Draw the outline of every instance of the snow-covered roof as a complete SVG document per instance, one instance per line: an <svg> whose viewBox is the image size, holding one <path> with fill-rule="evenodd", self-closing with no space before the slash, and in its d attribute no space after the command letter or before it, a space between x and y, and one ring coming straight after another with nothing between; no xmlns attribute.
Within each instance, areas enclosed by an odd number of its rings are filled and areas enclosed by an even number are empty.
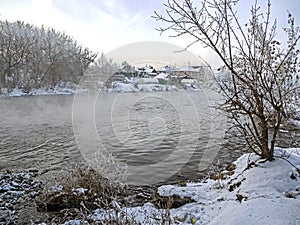
<svg viewBox="0 0 300 225"><path fill-rule="evenodd" d="M199 72L201 67L202 66L193 66L189 65L185 65L177 69L176 70L176 71L183 72Z"/></svg>
<svg viewBox="0 0 300 225"><path fill-rule="evenodd" d="M151 68L147 67L144 69L144 72L149 73L156 73L156 70L155 69L150 67Z"/></svg>
<svg viewBox="0 0 300 225"><path fill-rule="evenodd" d="M167 66L169 65L162 67L159 69L157 70L160 72L166 72L164 73L169 72L170 72L176 69L175 67L171 66Z"/></svg>

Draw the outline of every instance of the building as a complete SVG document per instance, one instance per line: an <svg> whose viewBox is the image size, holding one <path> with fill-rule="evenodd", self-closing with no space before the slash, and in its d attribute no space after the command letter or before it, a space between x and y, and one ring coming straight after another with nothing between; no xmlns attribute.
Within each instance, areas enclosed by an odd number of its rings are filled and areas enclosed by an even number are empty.
<svg viewBox="0 0 300 225"><path fill-rule="evenodd" d="M185 65L173 71L174 76L175 75L180 79L195 79L199 81L200 82L202 82L208 79L209 79L210 74L207 73L208 67L206 66L197 66Z"/></svg>
<svg viewBox="0 0 300 225"><path fill-rule="evenodd" d="M146 67L138 68L138 73L139 77L156 77L154 76L158 75L158 73L154 67L150 66L145 65L147 66Z"/></svg>

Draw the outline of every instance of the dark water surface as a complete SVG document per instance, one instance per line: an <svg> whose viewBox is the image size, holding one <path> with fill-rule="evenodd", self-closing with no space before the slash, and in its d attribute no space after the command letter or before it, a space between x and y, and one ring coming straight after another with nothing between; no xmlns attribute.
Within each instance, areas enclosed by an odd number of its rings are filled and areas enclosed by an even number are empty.
<svg viewBox="0 0 300 225"><path fill-rule="evenodd" d="M51 179L91 157L98 151L103 151L113 153L121 163L126 163L136 179L141 181L150 180L150 182L163 181L173 176L188 178L197 176L208 167L219 153L221 162L228 163L236 156L240 155L242 151L235 149L230 152L223 148L225 133L226 119L222 116L212 107L219 98L216 94L206 88L201 91L193 92L180 91L176 92L130 93L102 93L98 95L63 96L43 96L0 98L1 113L0 128L0 170L12 170L16 171L31 170L38 170L42 177Z"/></svg>

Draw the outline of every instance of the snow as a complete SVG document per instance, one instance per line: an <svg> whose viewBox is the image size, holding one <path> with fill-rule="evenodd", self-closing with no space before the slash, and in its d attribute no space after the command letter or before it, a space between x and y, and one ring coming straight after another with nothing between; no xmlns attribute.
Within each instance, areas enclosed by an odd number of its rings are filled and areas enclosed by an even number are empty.
<svg viewBox="0 0 300 225"><path fill-rule="evenodd" d="M111 88L106 88L103 81L97 81L97 88L90 90L88 87L77 85L71 82L66 82L62 81L58 83L55 87L34 88L29 91L26 91L21 88L15 88L9 92L7 88L0 89L0 97L14 97L25 96L48 95L69 95L79 93L85 93L97 91L100 92L120 92L124 93L133 92L144 92L167 91L177 91L180 89L187 91L197 91L201 90L197 81L193 79L183 79L181 86L179 85L160 84L159 79L170 80L167 78L169 74L161 73L154 77L145 78L147 77L140 78L134 77L129 78L125 77L126 81L123 82L119 81L115 81L111 84Z"/></svg>
<svg viewBox="0 0 300 225"><path fill-rule="evenodd" d="M160 224L158 221L162 220L162 216L167 212L164 210L160 210L156 209L152 203L145 203L144 206L140 207L135 207L123 209L119 207L116 207L116 210L110 210L98 209L94 210L92 215L89 216L89 218L96 222L100 222L100 224L104 224L105 222L103 221L106 221L112 218L118 218L115 220L119 221L123 221L119 224L128 224L128 221L133 221L137 222L137 221L141 224Z"/></svg>
<svg viewBox="0 0 300 225"><path fill-rule="evenodd" d="M277 148L275 154L277 158L273 161L264 161L254 154L245 154L236 160L234 163L236 167L233 175L227 177L223 180L216 180L208 179L200 183L189 183L184 187L172 185L166 185L159 187L158 191L161 196L170 196L176 194L182 197L190 197L196 201L182 206L182 207L170 210L172 224L207 224L211 225L224 224L232 225L247 224L270 224L274 225L291 224L300 224L300 176L299 171L290 164L291 163L300 169L300 148L281 149ZM119 209L128 216L143 224L149 224L154 223L161 219L165 212L161 209L156 209L151 203L147 203L141 207L125 208ZM115 213L97 209L92 213L91 218L96 221L102 221L107 215L119 217Z"/></svg>
<svg viewBox="0 0 300 225"><path fill-rule="evenodd" d="M81 220L77 219L73 220L71 220L67 222L66 222L62 225L80 225L81 224ZM40 223L39 225L41 225Z"/></svg>
<svg viewBox="0 0 300 225"><path fill-rule="evenodd" d="M121 92L125 93L132 92L137 92L144 91L142 92L165 91L176 91L179 89L174 85L164 85L158 84L158 80L155 78L143 78L140 83L137 83L136 80L129 80L129 83L115 82L112 88L106 89L102 89L97 90L100 92ZM57 86L54 88L46 89L48 88L32 89L31 91L27 92L21 89L16 88L9 92L4 87L0 93L0 97L15 97L26 96L49 95L68 95L78 93L85 93L90 92L86 89L82 89L76 88L75 83L73 87L61 87Z"/></svg>
<svg viewBox="0 0 300 225"><path fill-rule="evenodd" d="M159 82L157 78L141 78L140 81L141 84L158 84Z"/></svg>
<svg viewBox="0 0 300 225"><path fill-rule="evenodd" d="M0 90L0 97L3 96L15 97L26 96L46 95L68 95L78 93L86 92L86 90L81 89L77 88L76 84L69 82L60 81L54 88L46 88L48 87L42 88L34 88L29 91L24 91L23 89L19 88L14 88L10 93L6 88L2 88L2 90Z"/></svg>
<svg viewBox="0 0 300 225"><path fill-rule="evenodd" d="M292 123L293 124L298 127L300 127L300 121L298 120L293 120Z"/></svg>
<svg viewBox="0 0 300 225"><path fill-rule="evenodd" d="M131 83L125 84L127 83L116 82L118 83L114 83L113 88L109 89L108 88L108 92L124 92L122 93L131 92L145 92L164 91L176 91L179 89L174 85L164 85L152 83L135 84ZM145 79L149 79L153 80L155 78L142 78Z"/></svg>
<svg viewBox="0 0 300 225"><path fill-rule="evenodd" d="M206 179L198 183L187 183L186 186L166 185L158 187L158 193L162 196L171 196L176 194L181 197L191 197L195 202L189 203L177 208L170 209L171 224L201 224L212 225L223 224L233 225L246 224L281 225L300 224L300 148L290 148L286 149L278 148L275 151L275 160L271 161L266 161L254 154L245 154L240 157L234 162L233 172L222 180ZM101 224L110 219L115 218L125 224L126 221L134 221L143 224L160 224L161 221L168 217L168 212L164 209L158 209L151 203L146 203L142 206L136 207L121 207L117 201L113 201L112 205L115 209L96 209L84 219L75 218L64 223L66 225L84 224L85 221L94 221ZM32 188L29 184L33 181L28 173L15 174L17 175L9 174L0 175L1 180L0 191L0 202L4 200L6 201L5 205L0 206L0 213L7 217L15 219L17 215L11 210L6 210L9 204L15 204L16 200L26 192L32 190L37 193L35 190L41 183L32 183ZM80 196L88 191L80 187L72 190ZM18 179L20 175L23 179ZM23 185L27 185L25 190ZM27 178L30 178L26 184Z"/></svg>
<svg viewBox="0 0 300 225"><path fill-rule="evenodd" d="M156 76L155 77L156 79L160 79L158 78L163 79L168 79L169 74L164 73L160 73Z"/></svg>
<svg viewBox="0 0 300 225"><path fill-rule="evenodd" d="M271 162L260 162L259 158L253 154L245 154L235 161L236 168L233 175L224 180L219 180L215 181L210 179L203 183L189 184L185 187L169 186L171 185L159 187L159 194L167 196L176 194L182 197L191 197L198 202L185 205L180 208L170 210L173 217L185 215L193 215L196 220L195 224L228 224L232 225L237 224L300 224L300 178L299 174L293 166L284 160L279 158ZM281 156L300 168L300 149L276 149L276 156ZM229 191L229 187L237 186L240 182L241 184L232 191ZM252 162L252 168L247 169L250 162ZM241 202L237 200L237 196L241 196ZM287 198L289 194L295 198ZM294 178L291 178L291 174L294 174ZM218 188L222 182L222 188Z"/></svg>
<svg viewBox="0 0 300 225"><path fill-rule="evenodd" d="M78 187L80 188L73 189L72 192L73 190L73 194L78 195L83 195L89 190L84 188Z"/></svg>
<svg viewBox="0 0 300 225"><path fill-rule="evenodd" d="M17 97L22 96L23 93L22 90L16 89L17 88L13 89L13 91L8 95L11 96L16 96Z"/></svg>
<svg viewBox="0 0 300 225"><path fill-rule="evenodd" d="M129 84L118 82L120 83L115 83L112 89L109 89L110 92L134 92L138 90L134 87L134 85L130 83Z"/></svg>

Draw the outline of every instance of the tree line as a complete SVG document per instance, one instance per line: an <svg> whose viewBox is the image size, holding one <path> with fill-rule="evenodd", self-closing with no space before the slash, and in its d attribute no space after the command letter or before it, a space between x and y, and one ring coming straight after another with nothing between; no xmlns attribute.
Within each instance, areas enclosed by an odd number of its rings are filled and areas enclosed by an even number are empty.
<svg viewBox="0 0 300 225"><path fill-rule="evenodd" d="M69 81L77 83L84 72L89 66L96 59L97 55L88 49L81 46L71 37L65 34L50 28L38 27L20 21L14 22L4 21L0 21L0 89L5 88L9 91L15 88L21 88L28 91L34 88L49 88L53 87L60 81Z"/></svg>

